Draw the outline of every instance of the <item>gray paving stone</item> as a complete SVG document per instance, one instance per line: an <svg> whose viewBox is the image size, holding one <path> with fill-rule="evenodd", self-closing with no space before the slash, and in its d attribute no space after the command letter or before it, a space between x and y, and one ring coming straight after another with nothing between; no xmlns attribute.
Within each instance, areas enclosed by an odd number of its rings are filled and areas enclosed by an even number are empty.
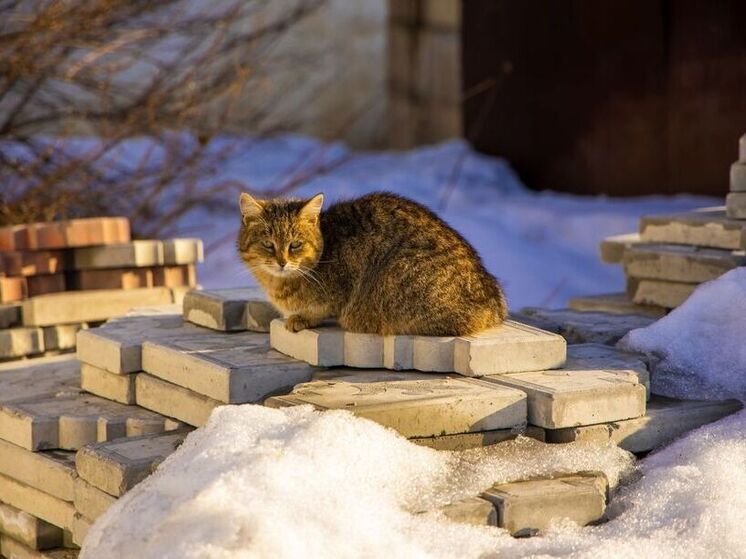
<svg viewBox="0 0 746 559"><path fill-rule="evenodd" d="M742 409L743 404L737 400L715 401L688 401L671 399L660 396L653 396L648 404L646 414L639 418L594 425L546 431L547 443L567 443L577 441L602 443L612 442L624 449L634 453L646 452L665 445L682 435L705 424L713 422Z"/></svg>
<svg viewBox="0 0 746 559"><path fill-rule="evenodd" d="M438 509L445 517L454 522L465 524L488 526L497 526L497 512L493 504L488 500L478 497L470 497L444 506Z"/></svg>
<svg viewBox="0 0 746 559"><path fill-rule="evenodd" d="M739 161L731 165L730 172L730 190L733 192L746 192L746 161Z"/></svg>
<svg viewBox="0 0 746 559"><path fill-rule="evenodd" d="M0 329L5 329L20 325L21 321L21 303L8 303L6 304L0 304Z"/></svg>
<svg viewBox="0 0 746 559"><path fill-rule="evenodd" d="M163 242L158 240L136 240L128 243L78 248L73 250L73 264L76 269L124 268L160 266L164 264L164 255Z"/></svg>
<svg viewBox="0 0 746 559"><path fill-rule="evenodd" d="M106 512L110 506L116 502L117 498L106 493L90 484L82 478L77 478L75 482L74 503L76 512L80 515L93 521Z"/></svg>
<svg viewBox="0 0 746 559"><path fill-rule="evenodd" d="M76 341L77 333L82 329L87 329L87 324L69 324L49 326L40 328L43 331L44 351L55 350L61 350L74 349L76 346Z"/></svg>
<svg viewBox="0 0 746 559"><path fill-rule="evenodd" d="M180 313L169 315L154 314L143 316L129 316L111 320L99 328L82 331L78 334L77 345L77 356L81 361L116 374L124 374L142 371L142 345L145 340L156 340L197 335L205 331L189 323L185 323Z"/></svg>
<svg viewBox="0 0 746 559"><path fill-rule="evenodd" d="M568 305L571 310L586 312L601 312L613 314L649 316L655 318L659 318L667 314L668 309L651 305L640 305L633 302L627 293L622 292L620 293L615 293L596 295L592 295L570 299Z"/></svg>
<svg viewBox="0 0 746 559"><path fill-rule="evenodd" d="M0 358L19 358L24 356L35 355L44 352L44 333L41 328L31 327L18 327L9 329L0 330Z"/></svg>
<svg viewBox="0 0 746 559"><path fill-rule="evenodd" d="M58 548L40 551L35 550L7 536L0 536L0 555L12 559L77 559L80 550L74 549Z"/></svg>
<svg viewBox="0 0 746 559"><path fill-rule="evenodd" d="M627 276L645 279L655 279L691 283L701 283L715 279L734 268L746 265L746 251L729 251L718 249L672 245L641 244L631 248L625 252L624 260L624 271Z"/></svg>
<svg viewBox="0 0 746 559"><path fill-rule="evenodd" d="M589 343L615 344L632 329L648 326L656 320L652 318L639 315L627 315L593 312L585 312L568 309L546 309L527 307L515 315L517 319L526 322L544 330L557 333L565 338L568 344Z"/></svg>
<svg viewBox="0 0 746 559"><path fill-rule="evenodd" d="M67 501L73 501L73 481L77 476L75 465L75 453L67 451L54 450L34 452L0 439L0 473L17 481L33 487L57 498Z"/></svg>
<svg viewBox="0 0 746 559"><path fill-rule="evenodd" d="M366 368L413 369L424 372L456 372L465 376L476 377L484 375L559 367L565 361L566 343L560 336L511 320L498 327L473 336L454 337L404 336L384 336L346 332L335 326L326 326L293 333L286 330L283 319L272 320L270 335L272 347L290 356L317 366L346 366Z"/></svg>
<svg viewBox="0 0 746 559"><path fill-rule="evenodd" d="M147 374L141 373L136 376L136 392L137 404L142 407L179 420L189 425L197 427L204 425L215 407L222 405L222 403L182 387Z"/></svg>
<svg viewBox="0 0 746 559"><path fill-rule="evenodd" d="M124 315L131 307L167 304L174 302L174 297L171 289L163 287L125 290L103 290L71 291L37 296L23 301L22 315L24 326L45 326L68 323L77 323L107 320L112 317Z"/></svg>
<svg viewBox="0 0 746 559"><path fill-rule="evenodd" d="M76 450L84 445L118 438L172 430L179 426L178 422L135 406L127 406L86 394L67 395L6 403L0 406L0 438L29 450L55 449Z"/></svg>
<svg viewBox="0 0 746 559"><path fill-rule="evenodd" d="M152 473L160 463L177 449L188 433L187 429L179 431L118 440L83 447L77 453L75 461L78 475L93 486L115 497L121 496Z"/></svg>
<svg viewBox="0 0 746 559"><path fill-rule="evenodd" d="M219 331L240 331L249 330L259 332L269 332L270 321L279 317L279 312L267 301L263 291L259 288L241 288L237 289L211 290L207 291L191 291L185 296L183 310L184 319L195 324Z"/></svg>
<svg viewBox="0 0 746 559"><path fill-rule="evenodd" d="M50 524L14 507L4 504L0 502L0 533L19 542L32 549L37 550L55 548L62 545L62 530Z"/></svg>
<svg viewBox="0 0 746 559"><path fill-rule="evenodd" d="M199 239L193 238L183 238L181 239L172 239L163 241L164 259L164 265L174 265L195 264L204 260L203 242Z"/></svg>
<svg viewBox="0 0 746 559"><path fill-rule="evenodd" d="M739 142L739 162L741 162L746 163L746 134L745 134L740 137Z"/></svg>
<svg viewBox="0 0 746 559"><path fill-rule="evenodd" d="M135 390L135 378L136 374L116 374L86 363L81 363L80 385L82 390L106 399L123 404L130 405L136 403Z"/></svg>
<svg viewBox="0 0 746 559"><path fill-rule="evenodd" d="M289 358L270 348L269 337L265 334L246 332L230 334L218 334L202 329L199 335L193 337L144 342L142 348L142 367L147 373L223 403L243 403L259 401L271 394L310 379L313 369L309 365Z"/></svg>
<svg viewBox="0 0 746 559"><path fill-rule="evenodd" d="M558 370L496 375L483 377L484 382L491 382L525 392L528 398L528 423L548 429L594 424L644 416L647 390L639 381L639 374L635 371L590 369L592 370Z"/></svg>
<svg viewBox="0 0 746 559"><path fill-rule="evenodd" d="M746 220L746 192L732 192L727 195L726 200L727 214L729 218L739 220Z"/></svg>
<svg viewBox="0 0 746 559"><path fill-rule="evenodd" d="M524 425L526 420L526 395L519 390L494 390L496 386L476 379L429 375L418 375L415 379L411 373L392 373L388 371L370 371L368 374L325 381L314 381L296 386L289 395L267 398L265 405L275 407L310 404L319 409L343 409L391 428L407 437L428 437L462 433L508 429Z"/></svg>
<svg viewBox="0 0 746 559"><path fill-rule="evenodd" d="M670 309L680 306L694 291L697 288L698 284L642 279L628 282L628 287L632 295L633 300L639 304L651 304Z"/></svg>
<svg viewBox="0 0 746 559"><path fill-rule="evenodd" d="M645 386L649 400L650 394L650 376L648 364L644 355L619 349L606 345L594 343L572 345L568 347L568 357L563 370L587 370L598 369L614 371L624 371L626 375L632 372L637 375L638 382Z"/></svg>
<svg viewBox="0 0 746 559"><path fill-rule="evenodd" d="M628 233L605 238L600 245L600 255L602 262L614 264L622 262L625 251L641 242L639 233Z"/></svg>
<svg viewBox="0 0 746 559"><path fill-rule="evenodd" d="M644 216L640 222L641 236L642 242L668 244L678 244L734 250L741 250L746 248L746 223L728 218L724 207L704 209L687 213L664 215Z"/></svg>
<svg viewBox="0 0 746 559"><path fill-rule="evenodd" d="M603 473L589 472L570 475L555 476L551 479L540 479L495 485L480 496L492 503L497 510L498 526L505 528L514 536L529 536L544 531L554 522L564 519L568 519L582 526L601 519L605 511L608 483Z"/></svg>
<svg viewBox="0 0 746 559"><path fill-rule="evenodd" d="M93 521L76 512L73 517L72 527L71 528L72 540L75 545L82 547L86 536L93 522Z"/></svg>
<svg viewBox="0 0 746 559"><path fill-rule="evenodd" d="M519 436L529 437L544 442L545 440L545 429L531 425L526 425L525 427L510 429L505 429L429 437L416 437L408 439L413 443L442 451L459 451L493 445L513 439Z"/></svg>
<svg viewBox="0 0 746 559"><path fill-rule="evenodd" d="M50 397L60 394L72 395L80 393L80 365L73 355L62 355L64 356L43 357L22 361L0 364L0 404L39 398Z"/></svg>
<svg viewBox="0 0 746 559"><path fill-rule="evenodd" d="M72 522L72 518L75 511L73 504L54 497L35 488L17 481L4 475L0 475L0 495L4 503L19 509L62 529L70 530Z"/></svg>

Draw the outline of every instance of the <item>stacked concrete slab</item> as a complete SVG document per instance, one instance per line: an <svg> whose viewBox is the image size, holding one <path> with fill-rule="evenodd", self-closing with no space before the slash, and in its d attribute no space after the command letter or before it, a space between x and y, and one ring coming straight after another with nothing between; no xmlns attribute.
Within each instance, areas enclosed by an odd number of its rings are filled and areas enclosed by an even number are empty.
<svg viewBox="0 0 746 559"><path fill-rule="evenodd" d="M739 158L730 168L730 188L725 207L704 208L680 214L644 216L640 221L639 232L609 237L601 243L600 252L603 262L623 265L627 283L626 293L577 298L569 304L575 310L611 312L659 316L683 303L701 283L713 280L732 269L746 265L746 134L739 139Z"/></svg>
<svg viewBox="0 0 746 559"><path fill-rule="evenodd" d="M75 347L75 332L115 316L120 316L133 306L168 304L180 300L185 291L196 285L195 264L203 258L201 241L195 239L147 240L131 241L129 221L125 218L104 217L0 227L0 362L72 351Z"/></svg>

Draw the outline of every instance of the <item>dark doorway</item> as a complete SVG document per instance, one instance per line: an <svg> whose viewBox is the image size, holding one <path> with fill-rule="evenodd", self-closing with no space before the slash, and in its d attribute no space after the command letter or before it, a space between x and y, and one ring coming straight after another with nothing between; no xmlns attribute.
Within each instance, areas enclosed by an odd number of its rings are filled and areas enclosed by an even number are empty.
<svg viewBox="0 0 746 559"><path fill-rule="evenodd" d="M463 72L465 99L464 114L466 135L480 151L508 158L526 183L533 188L592 194L629 195L685 192L723 196L728 189L729 165L736 159L738 137L746 131L746 2L739 0L521 0L463 0Z"/></svg>

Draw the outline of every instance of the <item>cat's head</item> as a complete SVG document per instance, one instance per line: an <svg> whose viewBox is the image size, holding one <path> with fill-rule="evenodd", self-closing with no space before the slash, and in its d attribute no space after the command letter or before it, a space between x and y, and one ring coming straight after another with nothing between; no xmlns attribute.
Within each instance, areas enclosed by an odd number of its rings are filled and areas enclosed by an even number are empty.
<svg viewBox="0 0 746 559"><path fill-rule="evenodd" d="M242 221L237 242L238 254L251 270L263 272L279 277L290 277L300 275L317 264L323 250L323 240L320 229L319 218L323 202L323 195L319 194L307 200L289 200L283 199L257 200L248 194L242 192L239 203Z"/></svg>

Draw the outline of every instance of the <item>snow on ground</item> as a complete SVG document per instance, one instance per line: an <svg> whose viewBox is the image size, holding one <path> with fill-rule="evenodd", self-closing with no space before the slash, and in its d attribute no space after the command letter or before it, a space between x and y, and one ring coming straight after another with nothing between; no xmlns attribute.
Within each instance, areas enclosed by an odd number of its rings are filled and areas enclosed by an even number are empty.
<svg viewBox="0 0 746 559"><path fill-rule="evenodd" d="M631 455L614 447L579 444L547 447L529 439L463 453L439 452L413 445L395 433L345 412L319 413L305 407L278 410L248 405L217 408L206 427L195 432L152 476L118 501L90 530L81 558L410 557L531 557L632 558L744 557L746 537L741 521L746 505L746 411L700 429L634 465ZM298 191L299 196L323 191L333 199L379 189L398 191L437 209L460 156L463 168L443 215L479 248L491 270L504 280L514 308L527 304L561 304L570 295L620 289L621 274L597 262L596 244L604 235L634 230L639 214L684 209L714 202L690 198L613 201L525 191L504 162L464 152L464 144L450 143L404 154L349 154L341 145L326 146L305 138L289 137L258 144L222 172L240 177L256 189L275 187L287 168L298 168L298 157L325 157L346 162ZM746 326L746 274L743 270L701 287L687 304L653 326L631 333L625 343L658 356L669 392L684 391L699 398L720 397L726 387L729 394L746 400L746 355L742 341ZM611 519L603 525L583 528L561 523L540 538L512 539L503 530L451 524L434 513L416 514L459 497L474 494L494 482L580 469L603 469L618 488L610 508ZM197 213L183 225L198 228L212 246L200 277L206 286L231 286L247 282L231 250L236 218Z"/></svg>
<svg viewBox="0 0 746 559"><path fill-rule="evenodd" d="M407 152L354 153L340 144L327 144L302 136L284 136L260 141L246 140L245 147L233 147L234 155L219 168L220 180L240 181L256 191L284 189L317 167L329 170L293 189L289 194L300 197L325 192L325 204L379 190L392 191L409 197L430 207L464 235L479 251L489 270L503 282L511 308L516 310L527 305L562 307L571 296L622 290L623 276L619 267L601 264L598 257L598 244L605 236L637 230L639 216L644 214L680 211L697 207L723 204L722 200L692 196L639 198L625 200L585 197L527 190L504 160L484 156L471 151L464 142L454 141ZM238 223L237 209L235 215L218 215L197 211L182 222L184 234L201 236L207 242L207 260L199 269L200 283L209 288L253 285L253 281L236 257L234 246Z"/></svg>

